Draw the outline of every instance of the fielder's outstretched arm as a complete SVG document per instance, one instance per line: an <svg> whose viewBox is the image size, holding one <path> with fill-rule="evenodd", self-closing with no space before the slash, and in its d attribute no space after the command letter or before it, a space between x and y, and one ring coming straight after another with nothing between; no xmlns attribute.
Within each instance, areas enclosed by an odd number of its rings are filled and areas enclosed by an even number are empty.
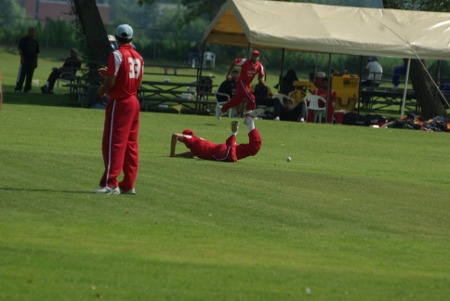
<svg viewBox="0 0 450 301"><path fill-rule="evenodd" d="M192 152L190 151L178 154L175 154L177 142L180 141L182 141L183 137L183 135L178 133L173 133L171 141L170 157L178 157L193 158L194 156Z"/></svg>

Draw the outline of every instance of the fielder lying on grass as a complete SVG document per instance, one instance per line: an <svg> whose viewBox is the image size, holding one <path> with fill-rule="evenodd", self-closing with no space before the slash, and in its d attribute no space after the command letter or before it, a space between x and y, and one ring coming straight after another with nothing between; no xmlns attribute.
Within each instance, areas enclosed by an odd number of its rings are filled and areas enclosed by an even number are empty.
<svg viewBox="0 0 450 301"><path fill-rule="evenodd" d="M232 133L225 143L221 144L216 144L197 136L195 136L193 131L189 129L185 129L182 133L173 133L171 142L170 157L180 157L191 158L196 157L207 160L230 162L235 162L238 160L243 159L249 156L253 156L257 154L261 147L261 138L259 133L254 124L254 120L252 116L247 116L244 122L248 125L249 133L248 131L249 140L249 144L236 144L236 136L238 129L238 121L233 121L231 124L231 129ZM183 142L190 151L187 152L176 154L175 153L177 141Z"/></svg>

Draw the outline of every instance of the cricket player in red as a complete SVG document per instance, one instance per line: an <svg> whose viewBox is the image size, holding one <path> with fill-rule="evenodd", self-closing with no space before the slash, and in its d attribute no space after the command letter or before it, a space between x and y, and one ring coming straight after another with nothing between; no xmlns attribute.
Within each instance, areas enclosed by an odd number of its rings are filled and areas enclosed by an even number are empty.
<svg viewBox="0 0 450 301"><path fill-rule="evenodd" d="M185 129L182 133L176 133L172 134L170 157L181 157L190 158L197 157L201 159L228 162L235 162L246 157L256 155L261 147L261 137L254 125L254 121L252 116L245 117L249 130L249 144L236 144L236 137L238 129L238 122L234 120L231 124L231 129L232 133L225 143L221 144L216 144L197 136L195 136L193 131L189 129ZM175 154L177 141L183 142L189 150L188 152Z"/></svg>
<svg viewBox="0 0 450 301"><path fill-rule="evenodd" d="M257 50L253 50L250 59L240 58L236 58L234 62L230 66L228 71L227 78L231 78L231 74L235 66L240 66L241 70L238 78L236 82L236 92L232 98L226 103L223 106L217 105L216 110L216 116L218 119L231 108L238 106L244 102L247 101L246 109L248 114L256 108L255 96L250 91L250 86L257 73L259 81L263 86L265 82L265 73L263 65L260 62L260 52Z"/></svg>
<svg viewBox="0 0 450 301"><path fill-rule="evenodd" d="M109 94L109 102L106 108L104 128L102 143L102 150L105 169L100 182L101 187L95 193L104 194L135 194L134 184L138 169L138 136L140 104L136 95L142 81L144 62L140 54L134 50L131 44L134 30L127 24L117 26L115 37L118 43L118 49L111 53L108 60L108 68L99 68L99 74L105 78L103 85L99 88L98 93L100 97ZM123 180L119 183L117 178L123 170Z"/></svg>

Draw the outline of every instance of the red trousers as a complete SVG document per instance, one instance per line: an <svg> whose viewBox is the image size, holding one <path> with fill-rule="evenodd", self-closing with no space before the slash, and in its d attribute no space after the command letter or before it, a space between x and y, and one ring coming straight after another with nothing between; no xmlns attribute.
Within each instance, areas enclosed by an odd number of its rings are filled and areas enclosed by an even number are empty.
<svg viewBox="0 0 450 301"><path fill-rule="evenodd" d="M214 147L211 158L214 160L219 161L237 162L236 153L236 135L232 135L227 139L225 144L218 144Z"/></svg>
<svg viewBox="0 0 450 301"><path fill-rule="evenodd" d="M236 92L230 100L222 106L221 111L224 113L228 111L228 110L241 104L246 100L247 101L246 110L249 111L253 110L256 108L256 104L254 95L250 92L250 87L245 85L242 81L238 81L236 84Z"/></svg>
<svg viewBox="0 0 450 301"><path fill-rule="evenodd" d="M106 108L105 115L104 129L102 143L102 151L105 169L100 182L101 187L107 186L114 187L118 186L125 191L134 188L134 182L136 178L138 169L138 136L139 122L140 104L137 97L133 96L125 99L114 99L109 102ZM124 175L123 179L119 184L117 179L123 170Z"/></svg>
<svg viewBox="0 0 450 301"><path fill-rule="evenodd" d="M257 154L261 147L262 141L258 130L256 128L251 131L248 134L249 139L249 143L247 144L240 144L236 146L236 150L235 151L237 160L240 160L249 156L253 156Z"/></svg>
<svg viewBox="0 0 450 301"><path fill-rule="evenodd" d="M253 156L257 154L261 147L261 138L258 130L256 128L248 133L249 140L249 144L240 144L236 145L236 136L232 135L227 139L225 144L217 144L215 150L215 154L211 157L215 160L220 161L236 162L238 160L243 159L249 156Z"/></svg>

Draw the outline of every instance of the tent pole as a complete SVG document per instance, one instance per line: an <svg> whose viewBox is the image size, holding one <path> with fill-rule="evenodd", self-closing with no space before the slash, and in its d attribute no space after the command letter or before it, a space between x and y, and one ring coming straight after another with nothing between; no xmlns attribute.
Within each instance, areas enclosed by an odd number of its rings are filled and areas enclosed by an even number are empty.
<svg viewBox="0 0 450 301"><path fill-rule="evenodd" d="M195 102L196 100L195 107L195 114L198 114L199 104L199 100L200 98L199 93L202 76L203 67L204 59L204 53L206 45L206 40L204 40L202 44L202 49L200 57L200 68L197 68L197 78L196 91L196 95Z"/></svg>
<svg viewBox="0 0 450 301"><path fill-rule="evenodd" d="M363 56L360 56L360 63L359 72L358 77L359 75L358 95L358 101L357 99L358 105L358 115L360 115L361 101L361 89L362 91L361 82L363 70ZM369 100L370 102L370 97ZM369 107L369 104L368 105Z"/></svg>
<svg viewBox="0 0 450 301"><path fill-rule="evenodd" d="M283 81L282 81L284 70L285 51L285 50L283 47L282 50L281 65L279 79L278 84L279 84L278 88L278 92L280 92L282 89Z"/></svg>
<svg viewBox="0 0 450 301"><path fill-rule="evenodd" d="M401 116L399 117L404 117L405 104L406 100L407 92L407 88L409 80L409 76L410 70L411 59L409 57L407 65L407 69L405 79L405 84L402 101L401 112Z"/></svg>
<svg viewBox="0 0 450 301"><path fill-rule="evenodd" d="M325 123L328 123L328 109L329 101L330 101L329 97L331 90L331 61L332 55L330 52L328 55L328 75L327 92L326 96L325 113Z"/></svg>
<svg viewBox="0 0 450 301"><path fill-rule="evenodd" d="M437 67L436 74L435 83L440 86L441 84L440 72L441 62L440 60L437 60ZM433 114L436 115L436 105L435 105L438 99L438 87L437 89L435 84L434 86L434 90L435 90L433 101ZM416 100L416 112L418 103Z"/></svg>

